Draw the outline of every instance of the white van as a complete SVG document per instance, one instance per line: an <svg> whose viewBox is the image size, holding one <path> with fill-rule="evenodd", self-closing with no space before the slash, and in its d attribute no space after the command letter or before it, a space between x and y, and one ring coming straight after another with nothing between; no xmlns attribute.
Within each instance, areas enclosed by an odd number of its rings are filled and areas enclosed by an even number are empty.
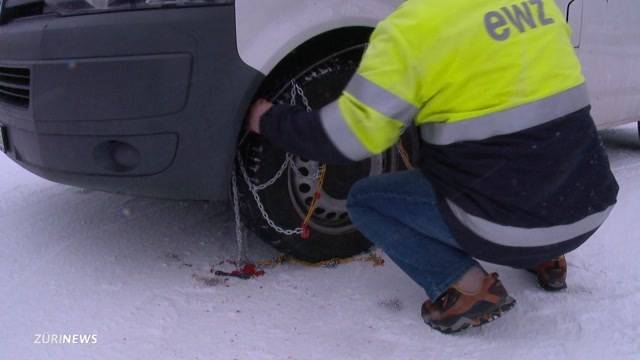
<svg viewBox="0 0 640 360"><path fill-rule="evenodd" d="M355 254L369 245L353 228L346 213L345 198L352 183L363 177L403 168L397 149L353 166L331 166L318 205L311 217L311 238L300 240L300 223L307 214L315 193L318 163L286 155L258 137L242 134L242 124L247 108L257 96L320 107L337 97L356 69L371 32L378 22L400 5L403 0L0 0L0 149L26 169L51 180L77 186L131 194L180 199L227 200L235 163L241 211L248 226L279 249L310 261ZM640 3L636 0L557 0L574 30L573 42L583 62L592 99L594 117L601 128L640 120ZM410 130L403 141L410 154L420 144ZM250 184L266 183L271 186L260 188Z"/></svg>

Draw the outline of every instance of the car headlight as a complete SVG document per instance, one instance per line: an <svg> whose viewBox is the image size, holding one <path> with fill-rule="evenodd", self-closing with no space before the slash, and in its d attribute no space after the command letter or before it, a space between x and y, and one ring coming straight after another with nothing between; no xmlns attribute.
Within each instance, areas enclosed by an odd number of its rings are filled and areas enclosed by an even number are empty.
<svg viewBox="0 0 640 360"><path fill-rule="evenodd" d="M73 15L83 13L88 13L114 11L131 10L168 7L180 7L199 6L214 5L233 4L235 0L44 0L48 7L63 15Z"/></svg>

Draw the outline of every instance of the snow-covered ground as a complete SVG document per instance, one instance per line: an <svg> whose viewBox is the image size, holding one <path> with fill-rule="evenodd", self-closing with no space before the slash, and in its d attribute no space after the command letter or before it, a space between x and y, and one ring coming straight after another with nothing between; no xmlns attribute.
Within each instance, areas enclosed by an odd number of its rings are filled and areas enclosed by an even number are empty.
<svg viewBox="0 0 640 360"><path fill-rule="evenodd" d="M419 315L419 306L425 299L424 293L389 261L382 268L363 261L331 268L311 268L290 264L266 269L266 276L251 281L217 279L209 272L211 265L236 256L233 227L229 210L197 202L177 202L143 199L88 191L51 183L33 176L0 155L0 359L423 359L640 359L640 147L634 125L607 131L603 134L621 187L620 202L607 224L584 246L569 256L570 270L569 291L550 295L535 287L533 278L525 272L489 265L489 269L499 271L511 294L519 301L515 309L493 324L452 336L441 335L425 326ZM39 334L96 334L97 344L33 344ZM249 239L250 255L257 260L278 255L254 237Z"/></svg>

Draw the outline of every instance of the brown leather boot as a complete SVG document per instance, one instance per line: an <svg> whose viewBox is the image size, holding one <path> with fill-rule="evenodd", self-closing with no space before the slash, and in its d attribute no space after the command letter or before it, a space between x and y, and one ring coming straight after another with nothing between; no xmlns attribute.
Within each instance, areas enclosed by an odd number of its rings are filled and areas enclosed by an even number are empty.
<svg viewBox="0 0 640 360"><path fill-rule="evenodd" d="M529 270L536 275L539 285L544 289L548 291L558 291L566 288L567 266L566 260L564 256L560 256L560 257L547 261Z"/></svg>
<svg viewBox="0 0 640 360"><path fill-rule="evenodd" d="M476 327L495 320L515 305L515 300L509 296L499 279L497 273L486 275L479 291L472 293L466 292L454 286L450 288L439 298L435 302L427 301L422 305L422 316L426 324L437 330L447 334L461 331L470 327Z"/></svg>

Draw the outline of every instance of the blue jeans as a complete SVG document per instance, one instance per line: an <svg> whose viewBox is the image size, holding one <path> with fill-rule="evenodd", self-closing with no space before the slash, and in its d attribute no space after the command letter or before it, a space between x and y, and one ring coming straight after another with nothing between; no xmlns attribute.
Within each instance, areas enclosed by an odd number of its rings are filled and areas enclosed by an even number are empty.
<svg viewBox="0 0 640 360"><path fill-rule="evenodd" d="M448 227L443 220L437 205L436 195L430 183L420 171L414 170L366 178L356 183L350 191L348 202L348 210L352 221L363 234L378 247L384 250L395 263L416 282L424 288L430 299L435 300L472 267L478 264L473 258L460 249Z"/></svg>

